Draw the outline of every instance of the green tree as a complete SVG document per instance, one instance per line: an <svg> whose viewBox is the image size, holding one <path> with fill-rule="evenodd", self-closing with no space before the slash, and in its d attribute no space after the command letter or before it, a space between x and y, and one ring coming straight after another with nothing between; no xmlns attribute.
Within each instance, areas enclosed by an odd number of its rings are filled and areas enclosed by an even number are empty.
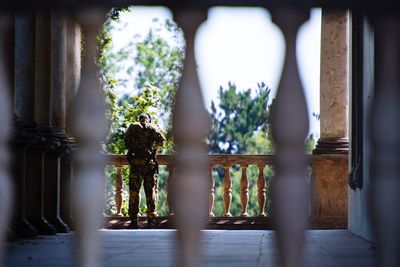
<svg viewBox="0 0 400 267"><path fill-rule="evenodd" d="M135 82L137 88L142 88L146 82L150 82L156 86L159 90L160 98L158 109L158 114L160 119L163 123L166 133L167 141L164 147L166 152L172 153L173 149L171 125L171 111L175 102L175 94L181 75L183 68L183 61L185 54L185 46L183 37L183 33L179 27L172 21L166 20L164 24L160 24L158 20L153 20L156 26L150 30L143 40L136 44L137 53L134 59L137 74ZM163 26L169 33L170 32L174 41L172 45L158 33ZM133 69L133 67L128 70Z"/></svg>
<svg viewBox="0 0 400 267"><path fill-rule="evenodd" d="M166 132L167 141L163 151L171 152L172 148L171 123L171 111L174 104L175 93L181 74L185 49L182 32L173 21L167 20L163 23L155 19L148 33L143 37L137 35L133 36L128 44L117 51L112 50L111 32L114 28L120 17L115 15L108 20L103 28L106 33L102 35L109 41L105 42L100 64L102 71L101 75L106 92L109 96L110 125L118 127L129 125L130 121L121 121L121 117L131 118L135 116L124 113L136 110L140 107L134 105L138 97L145 98L149 104L147 110L155 117L159 119L160 125ZM129 95L123 96L124 101L116 101L116 96L112 94L116 88L121 90L130 92ZM150 85L156 89L158 95L152 94L143 95L143 91ZM118 140L119 136L115 138L111 138L110 141ZM129 12L135 12L132 8ZM169 37L165 38L167 32ZM119 116L119 120L115 117ZM119 112L120 114L114 115Z"/></svg>
<svg viewBox="0 0 400 267"><path fill-rule="evenodd" d="M209 148L211 153L234 154L250 153L249 148L253 148L260 147L260 145L255 146L255 142L259 141L263 138L269 138L265 134L269 129L269 125L268 121L269 115L269 101L270 89L262 82L257 85L257 89L253 91L249 89L242 91L238 91L234 83L229 82L226 90L221 86L219 90L219 112L212 101L210 117L212 131L209 136ZM273 151L265 150L264 153L270 153ZM265 148L272 149L269 144Z"/></svg>

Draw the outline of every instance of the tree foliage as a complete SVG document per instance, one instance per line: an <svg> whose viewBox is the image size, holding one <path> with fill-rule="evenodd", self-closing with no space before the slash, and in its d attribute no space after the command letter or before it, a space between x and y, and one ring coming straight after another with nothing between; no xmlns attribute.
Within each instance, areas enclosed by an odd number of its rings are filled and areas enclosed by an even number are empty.
<svg viewBox="0 0 400 267"><path fill-rule="evenodd" d="M254 151L256 147L260 147L260 142L265 144L268 139L267 133L269 129L269 109L270 89L262 82L257 84L257 90L248 89L243 91L238 91L235 83L229 82L226 90L221 86L218 93L220 102L217 109L212 101L210 117L212 130L209 137L209 148L212 153L229 154L258 153L271 153L271 147L268 143L261 151Z"/></svg>
<svg viewBox="0 0 400 267"><path fill-rule="evenodd" d="M123 136L129 124L137 120L139 115L144 112L151 113L154 122L159 122L166 132L167 140L165 147L165 151L171 151L172 147L171 124L171 110L174 103L175 91L178 85L183 65L184 50L183 33L174 22L168 20L162 23L154 18L152 26L146 36L132 36L128 44L117 51L113 49L112 32L119 21L121 12L134 12L134 9L125 8L121 9L113 9L108 13L106 22L101 29L98 39L99 52L98 61L101 71L100 75L107 102L107 117L109 128L109 135L105 150L109 153L124 154L125 150L123 143ZM114 93L116 89L126 92L121 98ZM165 31L170 36L168 41L165 37Z"/></svg>

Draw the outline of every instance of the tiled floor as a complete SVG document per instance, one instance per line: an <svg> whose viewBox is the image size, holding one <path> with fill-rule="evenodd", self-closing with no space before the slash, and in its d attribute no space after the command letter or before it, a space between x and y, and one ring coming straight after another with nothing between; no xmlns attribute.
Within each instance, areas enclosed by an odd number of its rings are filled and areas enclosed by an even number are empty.
<svg viewBox="0 0 400 267"><path fill-rule="evenodd" d="M176 231L172 230L101 230L102 243L101 256L102 265L106 267L116 266L120 267L129 266L144 266L148 267L175 266L175 255L177 248L174 239ZM238 267L275 266L277 252L274 243L274 231L245 231L208 230L203 232L203 266L212 267L221 266ZM308 231L304 258L305 262L304 266L319 267L349 266L354 267L360 266L365 267L373 266L374 258L374 250L371 244L345 230L315 230ZM5 267L21 267L25 266L34 267L39 266L43 267L52 266L58 267L73 266L74 261L73 234L41 237L40 239L25 241L19 241L8 244L5 260Z"/></svg>

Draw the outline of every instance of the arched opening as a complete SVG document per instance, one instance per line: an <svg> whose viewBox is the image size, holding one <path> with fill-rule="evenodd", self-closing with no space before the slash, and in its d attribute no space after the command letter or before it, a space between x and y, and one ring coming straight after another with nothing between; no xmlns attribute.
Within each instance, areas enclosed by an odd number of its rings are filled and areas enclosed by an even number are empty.
<svg viewBox="0 0 400 267"><path fill-rule="evenodd" d="M216 7L209 10L207 20L199 29L196 39L196 57L200 82L202 86L205 104L210 116L211 124L211 132L207 140L210 154L274 154L274 148L269 131L269 118L270 106L278 85L285 50L282 36L278 28L272 23L270 15L264 8L236 8ZM105 146L107 153L118 154L127 154L122 140L127 127L143 112L150 112L159 126L166 134L168 141L161 154L173 154L171 130L171 111L174 101L174 92L178 85L184 52L184 39L181 31L172 20L172 13L167 8L131 7L127 9L111 11L99 37L101 46L100 63L104 89L107 93L109 108L108 117L111 126L108 144ZM235 216L242 216L244 201L248 216L256 216L261 213L269 215L270 201L270 182L274 172L270 166L257 166L256 162L249 162L245 164L233 164L227 168L218 164L212 167L212 175L215 183L213 196L215 204L211 213L219 217L229 213ZM311 104L310 117L313 122L318 122L311 114L319 114L318 99L319 59L319 41L320 11L313 10L312 18L299 34L299 50L298 55L302 70L304 85ZM121 168L107 168L108 177L106 215L111 216L117 213L128 215L128 166ZM169 212L166 189L168 177L168 166L161 166L159 171L158 208L159 215L166 216ZM120 171L123 179L121 210L115 206L115 185ZM313 124L307 144L309 154L314 147L314 136L318 136L318 127ZM142 195L141 212L145 213L146 209L144 192ZM246 171L247 187L241 180L244 168ZM224 174L228 169L231 185L225 181ZM228 200L227 190L232 192L232 200ZM229 204L229 212L225 210Z"/></svg>

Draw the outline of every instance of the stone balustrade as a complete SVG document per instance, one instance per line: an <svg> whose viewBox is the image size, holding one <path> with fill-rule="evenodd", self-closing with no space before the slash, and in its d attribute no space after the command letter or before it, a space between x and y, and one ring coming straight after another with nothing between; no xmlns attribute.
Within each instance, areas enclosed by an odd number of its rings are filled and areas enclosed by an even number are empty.
<svg viewBox="0 0 400 267"><path fill-rule="evenodd" d="M267 198L266 185L268 177L265 176L264 169L274 164L274 155L227 155L215 154L208 156L209 160L210 179L209 196L209 216L214 217L215 196L216 192L214 177L212 174L212 170L217 167L221 167L225 170L222 182L223 191L222 196L217 196L222 198L224 210L223 217L232 217L230 209L232 202L232 176L230 170L232 166L240 166L241 174L239 183L240 187L240 192L238 192L240 197L241 211L240 217L249 217L247 209L249 201L249 179L256 179L255 183L257 187L257 194L255 202L258 204L257 217L266 217L265 207ZM326 173L324 181L319 179L324 176L318 167L321 161L332 166L342 166L344 161L347 161L347 155L308 155L308 162L311 167L312 202L311 207L311 215L314 228L327 228L331 227L338 228L345 227L347 218L346 214L347 208L347 188L345 176L342 175L342 170L338 170L337 174L330 174ZM122 168L128 164L127 160L125 155L106 155L106 163L116 167L115 201L116 205L116 216L124 216L121 212L122 202L123 175ZM174 168L173 155L158 155L158 161L160 166L166 166L168 171L168 181L172 178ZM247 174L247 168L252 165L257 166L258 173L257 177L249 177ZM327 185L326 180L329 180Z"/></svg>

